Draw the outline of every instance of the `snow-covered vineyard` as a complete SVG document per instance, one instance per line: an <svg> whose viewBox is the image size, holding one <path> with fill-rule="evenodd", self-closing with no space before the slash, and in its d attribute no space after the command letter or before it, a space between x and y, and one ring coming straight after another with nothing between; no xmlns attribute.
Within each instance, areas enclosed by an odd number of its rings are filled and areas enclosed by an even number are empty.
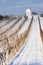
<svg viewBox="0 0 43 65"><path fill-rule="evenodd" d="M43 17L41 17L37 15L35 15L31 16L33 15L29 16L28 18L24 16L17 17L16 19L12 18L14 19L10 19L0 22L0 65L8 65L6 64L11 65L43 65Z"/></svg>

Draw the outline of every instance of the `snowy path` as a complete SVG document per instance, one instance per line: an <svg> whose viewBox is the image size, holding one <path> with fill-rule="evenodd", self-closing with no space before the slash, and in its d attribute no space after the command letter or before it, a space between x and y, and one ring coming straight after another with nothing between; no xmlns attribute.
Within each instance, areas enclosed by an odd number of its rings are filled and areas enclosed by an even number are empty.
<svg viewBox="0 0 43 65"><path fill-rule="evenodd" d="M25 43L24 47L23 48L20 52L20 53L17 54L9 65L43 65L43 58L41 52L42 43L41 40L40 36L39 29L38 16L34 16L33 22L31 28L31 29L26 42Z"/></svg>

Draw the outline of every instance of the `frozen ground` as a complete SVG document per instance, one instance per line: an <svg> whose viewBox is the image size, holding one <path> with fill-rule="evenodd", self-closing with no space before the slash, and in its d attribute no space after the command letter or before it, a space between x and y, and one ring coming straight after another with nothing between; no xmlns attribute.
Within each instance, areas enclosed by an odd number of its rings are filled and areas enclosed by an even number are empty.
<svg viewBox="0 0 43 65"><path fill-rule="evenodd" d="M43 45L42 45L42 41L40 36L40 31L39 31L39 22L38 22L38 16L35 16L33 17L33 22L31 27L31 29L28 35L28 37L23 47L22 47L22 49L18 52L18 54L12 59L12 61L9 63L9 65L43 65L43 50L42 50ZM26 25L28 25L29 23L27 19ZM43 22L41 22L41 26L43 26ZM24 26L22 30L25 29L24 27L27 27L24 25ZM43 27L42 27L43 28Z"/></svg>

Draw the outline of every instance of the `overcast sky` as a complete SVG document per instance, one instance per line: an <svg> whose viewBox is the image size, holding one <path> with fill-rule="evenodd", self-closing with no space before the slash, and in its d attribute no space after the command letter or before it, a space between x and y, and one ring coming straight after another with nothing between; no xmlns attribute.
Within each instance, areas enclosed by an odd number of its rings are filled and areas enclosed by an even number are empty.
<svg viewBox="0 0 43 65"><path fill-rule="evenodd" d="M31 10L31 11L42 12L43 12L43 0L0 0L0 14L5 15L20 15L25 14L25 10L28 8L32 9Z"/></svg>

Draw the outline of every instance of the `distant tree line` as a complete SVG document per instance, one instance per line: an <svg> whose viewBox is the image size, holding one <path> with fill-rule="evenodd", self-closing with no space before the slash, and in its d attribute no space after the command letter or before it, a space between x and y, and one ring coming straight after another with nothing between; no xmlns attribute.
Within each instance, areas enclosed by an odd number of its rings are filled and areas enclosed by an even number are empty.
<svg viewBox="0 0 43 65"><path fill-rule="evenodd" d="M18 18L12 15L11 16L5 15L7 16L0 15L0 20L12 18L16 19ZM38 15L38 13L36 12L32 12L33 15ZM40 16L43 17L43 13L41 13Z"/></svg>
<svg viewBox="0 0 43 65"><path fill-rule="evenodd" d="M37 15L39 14L37 12L32 12L33 15ZM43 13L40 13L39 15L42 17L43 17Z"/></svg>
<svg viewBox="0 0 43 65"><path fill-rule="evenodd" d="M12 18L13 19L17 19L17 17L12 15L11 16L7 15L6 16L0 15L0 20L8 19Z"/></svg>
<svg viewBox="0 0 43 65"><path fill-rule="evenodd" d="M0 15L0 20L5 19L3 18L8 19L11 17L9 16L4 16Z"/></svg>
<svg viewBox="0 0 43 65"><path fill-rule="evenodd" d="M43 14L40 14L41 17L43 17Z"/></svg>
<svg viewBox="0 0 43 65"><path fill-rule="evenodd" d="M34 12L31 13L34 15L38 15L38 13Z"/></svg>

